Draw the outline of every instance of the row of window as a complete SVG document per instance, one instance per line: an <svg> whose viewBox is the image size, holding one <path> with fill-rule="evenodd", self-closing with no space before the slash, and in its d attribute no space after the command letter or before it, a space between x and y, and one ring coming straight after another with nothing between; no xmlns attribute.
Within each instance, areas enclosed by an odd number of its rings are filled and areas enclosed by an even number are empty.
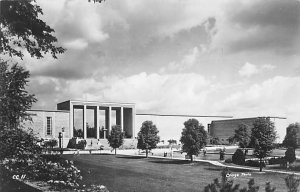
<svg viewBox="0 0 300 192"><path fill-rule="evenodd" d="M46 135L52 135L52 117L47 117L46 131Z"/></svg>

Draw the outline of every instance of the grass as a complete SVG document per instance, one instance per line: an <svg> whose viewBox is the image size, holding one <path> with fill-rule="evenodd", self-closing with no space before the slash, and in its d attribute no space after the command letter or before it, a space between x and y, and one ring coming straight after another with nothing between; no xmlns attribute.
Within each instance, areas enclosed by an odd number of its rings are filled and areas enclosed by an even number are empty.
<svg viewBox="0 0 300 192"><path fill-rule="evenodd" d="M108 187L111 192L116 191L132 191L150 192L157 191L203 191L204 187L210 183L212 183L215 178L220 178L220 173L222 168L206 163L191 163L188 161L184 161L164 159L146 158L142 157L105 155L81 155L77 156L71 155L63 155L63 158L75 161L75 165L81 170L84 179L83 182L88 185L91 184L102 184ZM270 181L272 186L276 187L278 192L286 191L284 179L287 175L281 174L251 172L238 169L231 169L233 174L240 174L236 177L229 177L237 183L240 183L242 187L246 186L250 178L254 178L256 184L260 186L260 191L264 191L265 185L266 182ZM246 175L242 175L242 173L250 173Z"/></svg>

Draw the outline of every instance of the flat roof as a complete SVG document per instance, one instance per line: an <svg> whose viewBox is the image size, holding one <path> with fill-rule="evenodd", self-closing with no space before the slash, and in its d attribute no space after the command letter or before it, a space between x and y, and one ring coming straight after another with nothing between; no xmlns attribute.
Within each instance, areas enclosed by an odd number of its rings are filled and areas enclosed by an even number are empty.
<svg viewBox="0 0 300 192"><path fill-rule="evenodd" d="M108 102L92 101L76 100L66 100L68 101L64 101L57 104L67 103L65 102L76 103L92 104L100 105L98 104L103 105L126 105L135 106L135 103L129 103L113 102Z"/></svg>
<svg viewBox="0 0 300 192"><path fill-rule="evenodd" d="M250 117L248 118L240 118L232 119L218 120L214 120L211 122L215 122L228 121L232 121L243 120L247 120L256 119L260 117Z"/></svg>
<svg viewBox="0 0 300 192"><path fill-rule="evenodd" d="M67 113L71 113L69 111L65 110L52 110L38 109L31 109L26 111L31 112L58 112Z"/></svg>

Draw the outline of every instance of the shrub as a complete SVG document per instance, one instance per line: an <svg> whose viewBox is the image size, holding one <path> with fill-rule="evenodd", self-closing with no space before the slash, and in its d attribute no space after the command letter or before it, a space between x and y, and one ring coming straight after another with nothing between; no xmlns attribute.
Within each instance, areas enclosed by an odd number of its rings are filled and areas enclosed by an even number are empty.
<svg viewBox="0 0 300 192"><path fill-rule="evenodd" d="M237 149L233 156L232 157L232 161L234 164L243 165L245 164L245 157L244 153L241 149Z"/></svg>
<svg viewBox="0 0 300 192"><path fill-rule="evenodd" d="M74 137L70 139L68 143L67 148L71 148L75 149L76 147L76 138Z"/></svg>
<svg viewBox="0 0 300 192"><path fill-rule="evenodd" d="M77 143L79 144L76 144L76 148L79 149L85 149L87 143L86 140L81 140Z"/></svg>
<svg viewBox="0 0 300 192"><path fill-rule="evenodd" d="M259 160L253 161L255 160L247 160L245 163L246 166L259 167L260 167L260 163ZM264 161L262 163L262 167L265 167L266 165Z"/></svg>
<svg viewBox="0 0 300 192"><path fill-rule="evenodd" d="M284 164L285 160L286 161L284 157L277 158L273 157L274 158L269 159L268 163L269 161L269 165L280 164Z"/></svg>
<svg viewBox="0 0 300 192"><path fill-rule="evenodd" d="M285 182L288 189L289 189L288 192L297 192L298 190L299 185L300 183L300 179L298 178L294 175L289 175L289 176L285 178Z"/></svg>
<svg viewBox="0 0 300 192"><path fill-rule="evenodd" d="M225 160L225 163L232 163L232 158L229 158Z"/></svg>
<svg viewBox="0 0 300 192"><path fill-rule="evenodd" d="M48 141L46 141L45 140L44 145L47 149L48 147L52 148L58 145L56 144L58 143L56 139L52 139Z"/></svg>
<svg viewBox="0 0 300 192"><path fill-rule="evenodd" d="M295 149L293 148L288 148L286 152L285 153L285 159L288 161L286 162L292 163L296 160L295 151Z"/></svg>

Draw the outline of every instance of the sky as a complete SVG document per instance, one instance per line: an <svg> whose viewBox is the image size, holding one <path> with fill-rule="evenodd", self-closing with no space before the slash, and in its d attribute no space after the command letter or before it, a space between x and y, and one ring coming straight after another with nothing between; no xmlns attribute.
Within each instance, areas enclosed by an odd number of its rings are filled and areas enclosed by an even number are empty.
<svg viewBox="0 0 300 192"><path fill-rule="evenodd" d="M28 90L36 95L38 101L32 108L39 109L56 109L56 103L71 99L112 102L136 103L136 113L182 114L201 115L228 115L237 118L265 116L275 116L286 117L286 120L275 119L279 141L284 138L286 125L300 121L300 2L295 0L226 0L163 0L107 0L102 3L90 3L86 0L37 0L44 13L41 18L54 29L59 44L68 50L56 60L47 55L41 60L33 59L27 54L23 61L26 67L31 73L31 77ZM136 116L136 126L138 130L144 120L152 120L158 127L162 139L179 139L184 122L187 118ZM211 121L219 118L197 118L205 126Z"/></svg>

